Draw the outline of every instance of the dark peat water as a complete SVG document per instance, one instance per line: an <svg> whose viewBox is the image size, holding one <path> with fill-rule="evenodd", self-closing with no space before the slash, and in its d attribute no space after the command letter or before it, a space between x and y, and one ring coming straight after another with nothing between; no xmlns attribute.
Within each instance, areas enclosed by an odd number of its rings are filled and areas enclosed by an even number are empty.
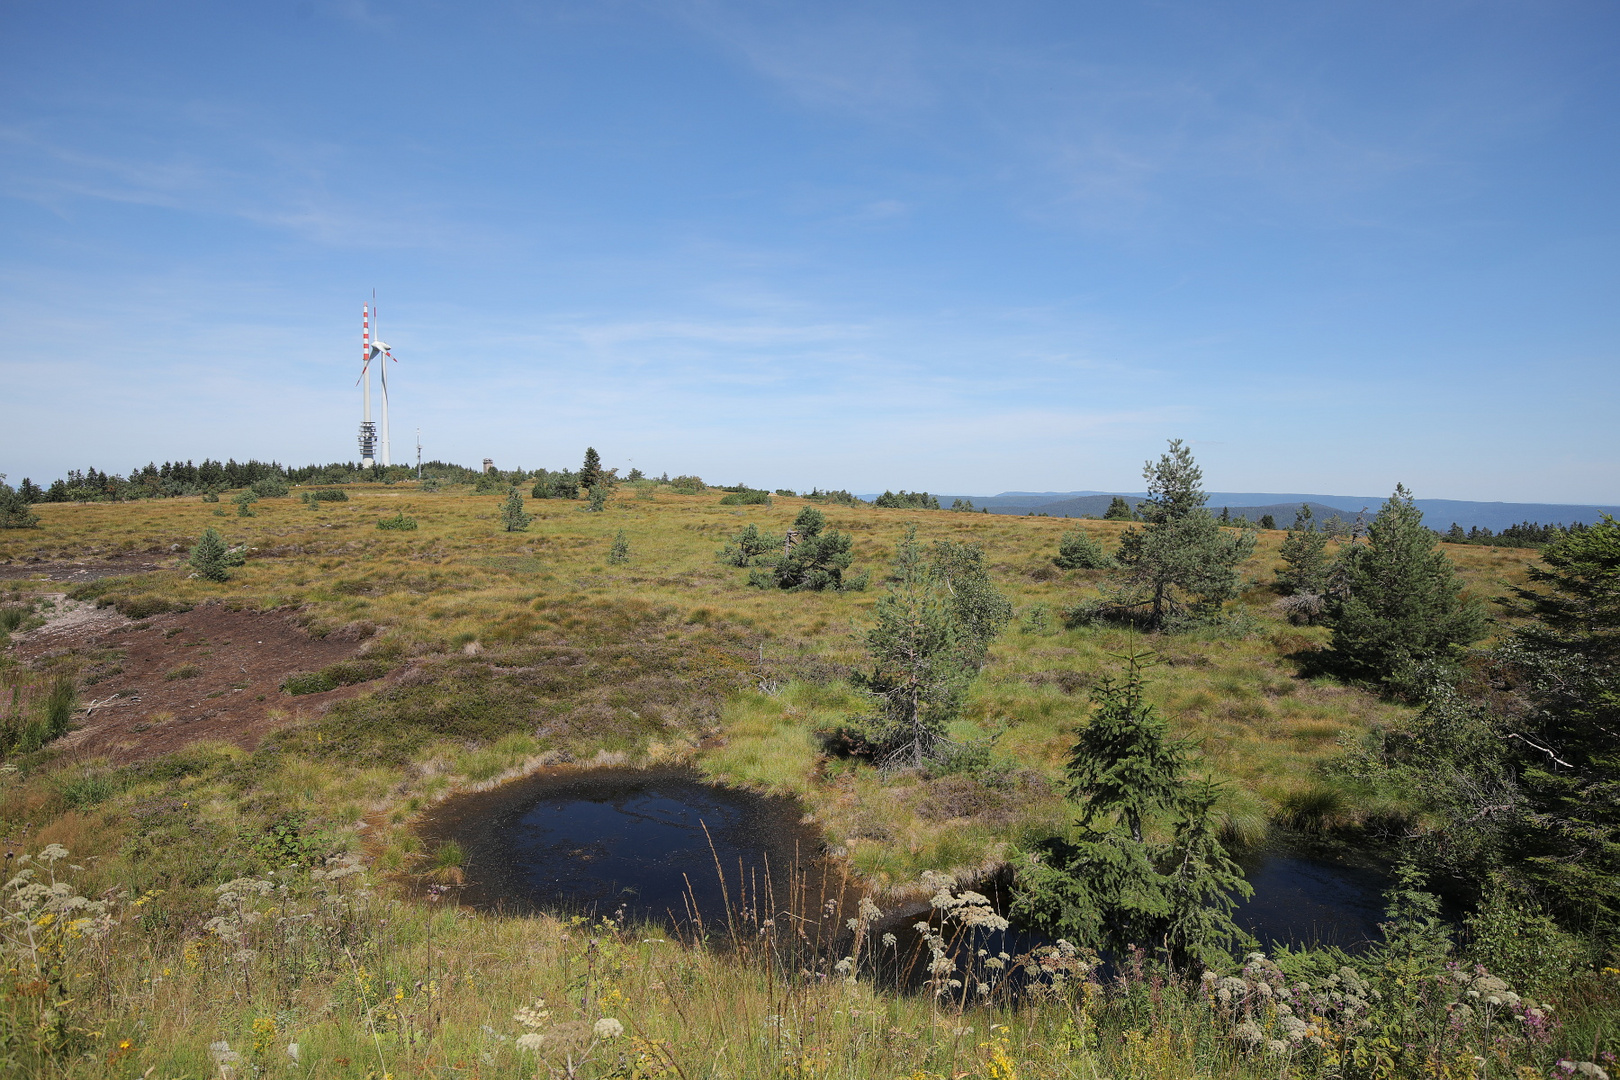
<svg viewBox="0 0 1620 1080"><path fill-rule="evenodd" d="M613 915L621 911L630 918L690 927L696 915L708 927L725 926L728 912L748 911L761 920L786 910L811 915L833 898L836 920L850 913L858 896L823 858L824 841L795 800L710 785L691 770L613 768L540 774L482 792L453 796L426 814L420 830L430 846L454 839L466 853L461 903L486 910ZM1235 920L1267 949L1279 945L1334 945L1353 952L1377 939L1387 879L1373 871L1321 861L1280 841L1261 849L1242 862L1255 895L1236 909ZM1023 951L1048 939L1013 929L990 947ZM1011 897L1006 880L978 885L1004 912ZM896 928L929 915L925 903L882 920Z"/></svg>
<svg viewBox="0 0 1620 1080"><path fill-rule="evenodd" d="M489 910L615 915L670 924L690 924L694 915L709 924L725 925L728 909L763 912L788 906L796 888L813 894L795 898L817 909L823 900L822 868L823 840L814 828L801 822L805 812L795 800L710 785L690 770L610 768L576 772L539 774L486 791L452 797L426 814L420 831L431 845L454 839L466 853L461 903Z"/></svg>

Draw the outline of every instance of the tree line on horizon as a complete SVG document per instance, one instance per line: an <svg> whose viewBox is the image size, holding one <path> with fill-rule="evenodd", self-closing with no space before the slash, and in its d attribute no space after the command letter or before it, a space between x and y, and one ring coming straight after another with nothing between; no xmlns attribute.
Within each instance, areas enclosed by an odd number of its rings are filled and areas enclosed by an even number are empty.
<svg viewBox="0 0 1620 1080"><path fill-rule="evenodd" d="M610 489L621 481L617 469L604 469L594 448L588 448L580 470L477 469L436 459L417 466L338 462L291 467L255 459L150 462L121 475L92 468L71 471L43 487L26 476L13 490L0 473L0 528L30 527L36 519L25 507L41 503L94 502L214 495L277 479L293 484L395 483L419 479L433 484L470 484L481 493L531 483L532 498L585 498L599 482ZM1447 543L1537 549L1590 527L1584 523L1541 523L1525 521L1496 532L1478 525L1466 530L1454 522L1446 532L1434 532ZM886 490L868 503L881 509L941 510L939 499L927 491ZM696 476L671 477L666 473L658 479L679 494L700 494L711 489L739 495L755 491L747 485L709 485ZM1100 520L1142 522L1148 500L1115 495ZM1364 514L1347 523L1335 514L1315 526L1332 540L1360 535L1366 526ZM1217 519L1222 526L1274 530L1280 528L1270 513L1254 523L1224 507ZM803 496L813 501L867 506L868 502L845 491L815 489ZM991 513L988 507L976 507L970 499L955 498L951 511ZM621 479L632 483L649 479L638 467ZM791 489L777 488L775 495L796 495ZM1033 509L1024 516L1045 517L1050 515Z"/></svg>

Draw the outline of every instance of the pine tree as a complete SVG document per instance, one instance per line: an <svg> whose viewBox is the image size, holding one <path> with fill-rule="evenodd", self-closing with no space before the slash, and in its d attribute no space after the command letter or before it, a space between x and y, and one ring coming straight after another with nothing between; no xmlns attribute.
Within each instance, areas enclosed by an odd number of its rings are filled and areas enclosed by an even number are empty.
<svg viewBox="0 0 1620 1080"><path fill-rule="evenodd" d="M858 575L855 581L845 582L844 573L852 563L852 536L826 527L825 515L816 507L804 507L793 523L794 544L779 557L764 556L755 560L762 564L750 576L750 583L756 587L814 591L830 589L865 588L865 574Z"/></svg>
<svg viewBox="0 0 1620 1080"><path fill-rule="evenodd" d="M724 547L717 552L717 557L729 566L744 567L752 565L758 557L772 553L783 546L783 537L763 532L752 522L730 538Z"/></svg>
<svg viewBox="0 0 1620 1080"><path fill-rule="evenodd" d="M600 456L594 447L587 447L582 466L579 472L578 481L579 488L588 492L594 487L601 483L603 479Z"/></svg>
<svg viewBox="0 0 1620 1080"><path fill-rule="evenodd" d="M874 672L861 682L880 704L881 751L889 761L907 761L920 768L932 757L950 722L958 716L972 671L963 662L962 632L949 598L930 569L915 535L915 526L909 526L896 551L892 583L875 608L876 622L867 635L867 647L874 661Z"/></svg>
<svg viewBox="0 0 1620 1080"><path fill-rule="evenodd" d="M958 647L962 663L974 671L981 670L987 660L989 646L1012 619L1013 605L989 580L983 547L975 542L937 541L930 554L930 573L948 595L952 614L958 629Z"/></svg>
<svg viewBox="0 0 1620 1080"><path fill-rule="evenodd" d="M0 479L0 529L29 528L38 526L39 517L31 511L29 501L20 493Z"/></svg>
<svg viewBox="0 0 1620 1080"><path fill-rule="evenodd" d="M621 528L616 534L610 548L607 560L610 564L622 565L630 561L630 545L625 531Z"/></svg>
<svg viewBox="0 0 1620 1080"><path fill-rule="evenodd" d="M1250 530L1234 534L1221 528L1206 508L1201 471L1179 438L1158 461L1144 463L1149 494L1138 510L1147 525L1126 530L1115 558L1127 571L1124 591L1114 603L1122 609L1146 609L1145 620L1151 629L1161 629L1169 616L1199 608L1212 609L1236 594L1238 582L1236 566L1253 552L1257 538Z"/></svg>
<svg viewBox="0 0 1620 1080"><path fill-rule="evenodd" d="M1328 618L1334 629L1329 661L1348 677L1401 684L1408 682L1423 665L1455 663L1463 647L1482 637L1487 626L1481 605L1462 595L1462 583L1447 556L1437 549L1438 537L1422 525L1422 516L1405 487L1399 485L1367 528L1367 542L1343 545L1333 572L1343 594L1335 597Z"/></svg>

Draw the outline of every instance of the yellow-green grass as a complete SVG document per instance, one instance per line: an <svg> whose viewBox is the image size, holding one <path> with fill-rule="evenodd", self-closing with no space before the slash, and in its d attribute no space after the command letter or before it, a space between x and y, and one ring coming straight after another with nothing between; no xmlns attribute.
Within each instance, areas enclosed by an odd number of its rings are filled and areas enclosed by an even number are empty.
<svg viewBox="0 0 1620 1080"><path fill-rule="evenodd" d="M117 896L118 929L82 949L75 1049L52 1059L55 1076L216 1076L208 1045L223 1039L263 1076L537 1076L594 1054L580 1075L742 1077L1152 1077L1276 1073L1275 1062L1243 1056L1200 998L1170 996L1126 1022L1083 994L959 1015L924 998L889 995L833 978L788 981L756 955L685 948L656 930L470 914L409 896L397 882L454 884L457 853L428 847L410 825L434 799L558 760L685 761L719 781L797 795L875 894L913 889L928 870L972 876L1024 841L1065 826L1060 767L1094 681L1144 649L1157 655L1149 692L1178 733L1200 742L1209 772L1230 782L1222 809L1235 835L1256 836L1270 819L1344 816L1346 795L1318 773L1343 739L1400 718L1408 707L1326 680L1301 679L1291 655L1323 643L1322 629L1290 627L1269 608L1280 533L1262 533L1241 607L1256 622L1252 633L1150 636L1110 627L1064 630L1055 613L1094 592L1102 572L1059 572L1050 562L1065 528L1084 527L1112 547L1122 524L828 506L829 524L854 534L856 567L875 571L866 593L764 593L713 554L747 522L780 533L806 502L779 497L771 507L719 507L719 496L619 495L598 515L573 502L531 501L528 532L500 531L497 495L427 494L406 486L351 486L348 504L261 499L252 518L218 517L200 500L39 507L41 529L0 532L0 561L146 554L171 566L107 585L105 595L288 610L318 634L361 620L377 626L372 653L412 667L401 687L299 722L256 752L207 743L141 766L41 753L0 774L0 837L20 852L67 846L84 894ZM1021 616L996 644L953 735L965 739L998 730L1003 787L875 769L824 755L815 734L868 707L843 674L866 663L862 639L895 543L909 521L924 539L976 540ZM375 892L349 934L299 954L280 930L309 925L296 901L267 901L252 960L234 960L203 923L219 913L214 890L291 814L314 850L364 853ZM356 716L385 721L412 701L511 684L523 691L488 695L487 729L440 732L397 753L354 728ZM208 526L249 547L248 562L224 585L191 578L177 560ZM1532 553L1448 546L1472 591L1492 597L1520 578ZM556 1038L539 1058L516 1049L513 1010L538 998L548 1000ZM606 1015L622 1019L629 1034L593 1052L579 1029ZM607 548L620 528L631 541L629 565L609 566ZM416 532L377 530L375 522L403 510L421 523ZM13 584L26 596L61 589L37 579ZM31 1023L34 997L4 1006Z"/></svg>
<svg viewBox="0 0 1620 1080"><path fill-rule="evenodd" d="M660 640L731 688L709 717L628 732L593 730L564 748L578 761L604 750L639 759L685 759L726 782L798 794L860 865L895 885L897 875L988 861L1011 839L1062 814L1058 791L1026 790L1020 823L929 822L919 777L882 777L843 764L829 771L814 734L867 707L838 675L866 663L861 640L897 538L913 522L923 540L967 539L984 545L993 577L1023 615L1044 607L1047 625L1020 619L1001 637L971 695L965 717L981 731L1004 726L997 753L1053 780L1086 710L1086 688L1131 653L1153 652L1149 698L1165 711L1175 731L1200 743L1208 771L1229 784L1229 815L1239 821L1272 815L1321 784L1316 770L1347 738L1400 717L1407 707L1355 688L1301 678L1290 655L1323 643L1324 630L1289 626L1269 607L1282 532L1261 532L1257 553L1243 569L1254 584L1234 607L1253 619L1253 633L1151 636L1120 628L1063 629L1057 613L1094 592L1106 572L1060 572L1050 562L1063 530L1082 527L1111 547L1126 526L1122 523L826 506L830 526L853 533L856 567L875 571L865 593L777 593L747 587L746 572L718 563L714 551L746 523L780 533L807 502L787 497L766 506L722 507L718 495L617 495L599 515L570 500L529 500L535 519L523 533L500 530L498 495L424 493L400 485L350 487L351 502L305 505L296 496L259 501L252 518L214 516L215 505L187 499L115 504L41 505L41 528L0 534L0 560L57 559L149 553L177 566L112 584L110 595L158 594L174 602L299 609L315 633L363 619L384 629L379 640L432 673L454 665L523 663L524 649L585 643L610 649L632 637ZM478 746L461 739L414 748L414 775L363 805L368 813L398 818L398 804L506 774L555 744L522 730L507 733L528 742ZM1533 553L1448 545L1472 592L1491 597L1519 578ZM180 554L208 526L248 549L248 562L224 585L189 577ZM622 528L631 542L631 561L619 568L605 561L613 536ZM377 530L376 521L402 511L421 522L415 532ZM888 816L894 843L862 836L863 822ZM626 655L619 671L632 674L638 658ZM482 651L474 661L462 655L472 642Z"/></svg>

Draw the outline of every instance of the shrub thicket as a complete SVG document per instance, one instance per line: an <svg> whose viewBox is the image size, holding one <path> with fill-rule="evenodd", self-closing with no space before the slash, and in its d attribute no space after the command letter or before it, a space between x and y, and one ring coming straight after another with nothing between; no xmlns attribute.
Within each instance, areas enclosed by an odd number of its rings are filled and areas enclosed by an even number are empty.
<svg viewBox="0 0 1620 1080"><path fill-rule="evenodd" d="M873 500L873 505L878 507L902 509L935 510L940 509L937 498L926 492L908 492L902 489L898 492L891 492L887 490Z"/></svg>
<svg viewBox="0 0 1620 1080"><path fill-rule="evenodd" d="M745 488L739 491L728 493L719 500L720 505L730 506L739 505L771 505L771 498L769 492L759 489L751 489Z"/></svg>
<svg viewBox="0 0 1620 1080"><path fill-rule="evenodd" d="M330 488L322 488L306 491L302 494L302 498L305 503L312 505L319 502L340 502L349 501L349 495L340 489Z"/></svg>
<svg viewBox="0 0 1620 1080"><path fill-rule="evenodd" d="M286 497L290 492L291 488L286 479L280 475L270 475L256 481L251 485L251 489L259 498L277 498Z"/></svg>
<svg viewBox="0 0 1620 1080"><path fill-rule="evenodd" d="M683 475L676 477L669 481L670 489L677 494L698 495L706 492L709 488L700 477L693 475Z"/></svg>

